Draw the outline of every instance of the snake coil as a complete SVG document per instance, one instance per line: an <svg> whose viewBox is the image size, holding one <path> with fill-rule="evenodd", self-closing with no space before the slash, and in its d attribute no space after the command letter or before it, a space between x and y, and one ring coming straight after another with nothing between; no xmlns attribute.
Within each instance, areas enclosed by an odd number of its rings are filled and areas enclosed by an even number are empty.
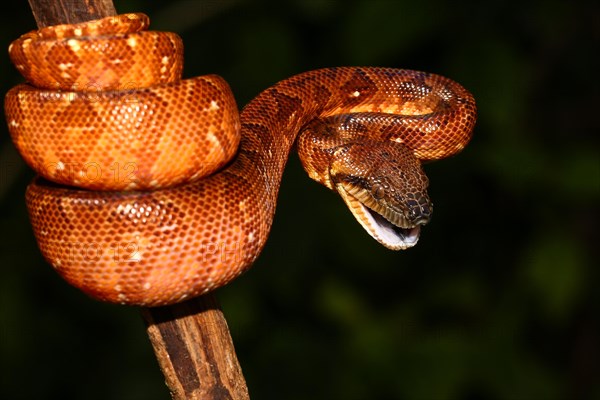
<svg viewBox="0 0 600 400"><path fill-rule="evenodd" d="M239 113L233 96L226 82L215 74L182 80L183 44L175 33L148 31L149 18L142 14L126 14L78 24L52 26L25 34L10 45L10 58L28 83L13 87L5 97L5 111L11 136L22 157L40 175L27 187L26 200L33 230L43 256L64 279L94 298L115 303L155 306L176 303L224 285L249 268L264 246L272 223L281 176L292 145L296 142L301 160L310 177L337 192L366 231L386 247L403 250L417 243L421 226L428 222L432 211L421 162L448 157L462 150L470 139L477 114L473 95L456 83L439 75L407 70L350 67L330 68L303 73L282 81L260 93Z"/></svg>

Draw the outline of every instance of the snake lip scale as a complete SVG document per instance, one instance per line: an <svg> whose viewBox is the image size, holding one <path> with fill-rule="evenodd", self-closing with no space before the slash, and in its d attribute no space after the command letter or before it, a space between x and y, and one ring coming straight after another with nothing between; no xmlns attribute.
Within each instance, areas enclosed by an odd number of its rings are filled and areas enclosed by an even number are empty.
<svg viewBox="0 0 600 400"><path fill-rule="evenodd" d="M140 306L158 306L176 303L221 287L249 269L264 247L271 227L283 171L293 145L309 177L338 193L360 225L379 243L396 251L416 245L423 225L430 221L433 207L427 192L429 181L420 164L456 155L470 141L476 118L476 106L472 95L458 83L436 74L402 69L369 67L334 67L305 72L281 81L260 93L239 112L229 85L215 74L182 80L183 44L177 34L148 30L149 18L143 14L125 14L79 24L54 26L27 33L10 45L9 56L27 82L8 91L5 98L5 112L11 137L25 161L40 175L27 187L26 202L33 230L42 255L66 281L97 300ZM64 166L136 166L124 178L116 173L89 178L81 169L60 170ZM134 103L121 101L124 93Z"/></svg>
<svg viewBox="0 0 600 400"><path fill-rule="evenodd" d="M402 213L380 206L375 202L370 200L368 196L360 188L352 187L348 190L341 185L337 185L336 189L357 220L370 235L386 247L392 250L397 250L410 248L417 244L420 234L420 228L429 222L429 216L419 218L413 222L407 220Z"/></svg>

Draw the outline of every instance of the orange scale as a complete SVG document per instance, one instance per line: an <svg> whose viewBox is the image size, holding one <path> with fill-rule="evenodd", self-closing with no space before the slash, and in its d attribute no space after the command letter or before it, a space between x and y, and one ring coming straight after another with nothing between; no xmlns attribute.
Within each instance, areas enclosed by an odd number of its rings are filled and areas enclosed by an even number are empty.
<svg viewBox="0 0 600 400"><path fill-rule="evenodd" d="M217 174L205 184L175 187L148 195L155 196L165 202L171 197L172 203L158 206L161 211L149 228L144 212L126 214L107 204L105 213L96 212L97 220L91 219L86 223L77 222L74 227L76 237L86 237L83 231L88 230L103 235L119 233L125 235L135 229L149 232L140 234L152 237L153 249L143 253L142 261L130 269L117 267L103 260L104 264L91 267L76 265L65 266L60 272L78 287L92 282L91 286L83 286L83 289L104 300L124 302L117 294L124 295L130 303L144 305L160 305L213 288L208 282L214 280L218 286L248 268L248 261L254 259L266 236L265 226L270 224L267 203L275 202L275 194L264 188L258 188L249 181L238 179L233 175ZM56 197L69 198L74 193L35 182L28 190L28 205L33 225L38 233L40 226L46 225L52 236L69 235L68 226L50 221L41 215L42 211L51 213L59 221L67 217L53 204L43 204L43 199ZM265 94L243 117L274 130L284 122L274 120L278 109L271 95ZM258 236L255 243L246 244L240 251L240 260L229 263L223 263L223 253L213 251L215 246L232 246L251 230ZM170 116L175 118L180 110L186 124L198 121L199 126L204 132L210 128L200 116L196 117L179 109ZM274 149L281 153L270 159L262 158L270 174L277 175L282 171L274 171L286 150ZM351 79L356 69L339 69L326 75L325 85L330 86L329 77ZM181 165L179 156L174 160L163 160L161 169L154 177L162 180L163 172ZM244 212L238 208L238 200L242 194L261 204L249 204ZM147 293L141 289L150 275L162 279ZM364 71L365 76L385 80L388 74L377 69ZM249 129L245 134L256 137L245 141L258 149L261 141L257 136L260 132ZM284 124L281 132L291 137L284 140L276 140L278 145L285 147L292 142L291 135ZM218 123L219 113L202 113L210 124ZM114 293L114 280L123 281L122 288L128 293ZM294 95L296 87L288 82L281 87ZM198 261L200 270L190 271L189 265L192 259ZM122 127L132 129L141 125L122 120ZM318 72L304 75L304 79L321 80ZM172 140L176 147L186 146L185 141L178 137ZM183 250L194 245L198 256L191 256ZM184 100L188 97L165 91L171 98ZM203 94L215 95L211 85L207 83ZM185 210L179 209L180 202L197 205ZM267 179L273 187L279 184L277 176ZM240 164L234 163L232 171L243 172ZM55 250L46 248L45 255L52 258ZM187 93L199 93L198 88L188 88ZM100 228L111 217L110 228ZM260 101L270 105L263 113ZM157 105L156 112L165 112L163 105ZM235 138L220 143L233 143L229 146L234 148ZM131 198L144 198L146 194L138 193ZM199 139L197 143L203 145L212 141ZM39 236L40 245L43 249L45 237ZM176 149L171 154L181 155L182 149ZM94 141L82 141L92 147ZM180 228L189 223L187 230ZM112 227L117 223L121 224L119 228ZM191 160L199 156L195 152ZM130 200L122 199L124 205ZM225 105L219 98L219 105ZM220 127L213 127L216 133Z"/></svg>

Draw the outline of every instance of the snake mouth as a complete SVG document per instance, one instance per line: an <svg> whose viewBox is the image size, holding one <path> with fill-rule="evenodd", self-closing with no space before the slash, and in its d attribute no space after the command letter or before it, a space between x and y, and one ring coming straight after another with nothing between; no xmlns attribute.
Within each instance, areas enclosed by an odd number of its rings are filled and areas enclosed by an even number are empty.
<svg viewBox="0 0 600 400"><path fill-rule="evenodd" d="M351 186L347 188L340 184L337 184L336 189L354 216L361 225L373 238L386 247L392 250L402 250L410 248L417 244L420 233L420 224L411 224L402 214L380 205L371 198L364 195L365 190Z"/></svg>

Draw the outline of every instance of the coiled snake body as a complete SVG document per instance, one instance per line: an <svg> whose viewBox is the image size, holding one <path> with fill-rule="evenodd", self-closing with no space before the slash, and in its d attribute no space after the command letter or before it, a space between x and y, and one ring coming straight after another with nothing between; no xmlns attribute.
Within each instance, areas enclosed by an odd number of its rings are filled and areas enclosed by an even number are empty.
<svg viewBox="0 0 600 400"><path fill-rule="evenodd" d="M372 237L393 250L411 247L418 241L420 226L428 222L433 208L426 192L428 183L420 162L444 158L459 152L469 141L475 121L475 104L472 95L455 82L437 75L407 70L347 67L310 71L280 82L261 93L239 113L225 80L211 75L181 81L182 45L176 34L147 31L148 18L141 14L129 14L81 24L50 27L24 35L10 46L11 59L29 82L11 89L5 98L5 111L12 138L27 163L41 175L27 189L26 199L32 226L42 254L66 280L95 298L118 303L152 306L175 303L224 285L250 267L264 246L273 219L280 180L291 147L297 142L299 154L309 176L338 192L354 215Z"/></svg>

